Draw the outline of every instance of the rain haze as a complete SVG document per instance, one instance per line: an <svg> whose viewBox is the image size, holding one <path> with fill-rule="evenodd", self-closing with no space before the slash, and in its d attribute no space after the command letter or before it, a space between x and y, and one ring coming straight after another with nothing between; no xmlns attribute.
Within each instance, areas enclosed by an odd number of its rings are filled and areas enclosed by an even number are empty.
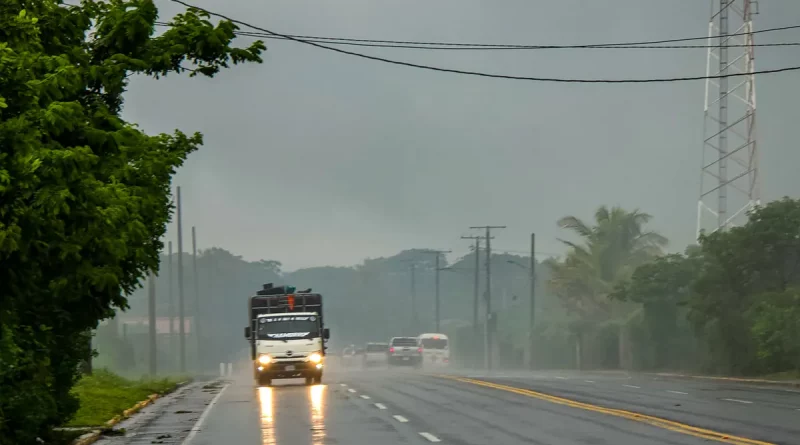
<svg viewBox="0 0 800 445"><path fill-rule="evenodd" d="M800 157L796 132L800 95L800 0L426 0L2 0L0 8L0 445L275 444L645 445L790 444L800 439ZM197 152L197 139L167 136L176 131L204 136Z"/></svg>
<svg viewBox="0 0 800 445"><path fill-rule="evenodd" d="M199 246L221 246L249 260L270 259L282 261L285 270L324 265L348 266L413 247L453 249L452 258L465 254L467 245L459 237L472 225L497 224L509 226L496 239L496 249L526 251L528 233L536 231L541 252L563 253L557 219L567 214L589 219L600 204L638 208L655 216L651 226L670 239L669 250L680 251L694 239L702 137L704 81L635 85L578 85L490 79L427 71L369 61L292 42L268 40L264 63L225 71L212 80L173 76L162 80L134 79L124 115L150 133L179 129L204 132L205 144L181 169L173 184L182 185L185 222L198 226ZM282 33L395 40L529 44L575 44L634 41L706 35L709 7L707 2L638 0L608 2L454 1L224 1L196 0L196 5ZM349 50L422 64L486 72L531 76L581 78L641 78L704 75L705 49L486 51L431 51L356 47ZM788 112L800 99L792 73L760 76L757 81L763 199L768 200L792 193L800 184L794 168L800 161ZM790 0L761 0L755 29L788 25L789 17L800 17L800 3ZM790 65L800 60L798 48L758 48L757 69ZM757 43L799 40L800 30L757 36ZM181 10L175 3L159 1L163 19ZM174 224L167 236L175 240Z"/></svg>

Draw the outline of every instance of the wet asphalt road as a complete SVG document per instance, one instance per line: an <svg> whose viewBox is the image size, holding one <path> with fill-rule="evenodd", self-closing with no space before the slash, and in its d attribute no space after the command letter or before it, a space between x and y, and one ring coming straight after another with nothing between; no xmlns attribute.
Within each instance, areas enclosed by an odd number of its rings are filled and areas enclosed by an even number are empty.
<svg viewBox="0 0 800 445"><path fill-rule="evenodd" d="M448 372L449 378L434 375L435 371L393 370L328 370L322 385L306 386L299 380L278 380L272 388L256 388L249 375L239 375L221 384L194 384L149 408L124 425L128 435L103 439L99 445L118 445L160 443L200 445L324 445L466 444L618 445L735 443L753 445L774 444L800 444L800 388L794 388L647 376L630 376L619 373L578 373L572 372L512 373ZM708 432L724 434L709 441Z"/></svg>

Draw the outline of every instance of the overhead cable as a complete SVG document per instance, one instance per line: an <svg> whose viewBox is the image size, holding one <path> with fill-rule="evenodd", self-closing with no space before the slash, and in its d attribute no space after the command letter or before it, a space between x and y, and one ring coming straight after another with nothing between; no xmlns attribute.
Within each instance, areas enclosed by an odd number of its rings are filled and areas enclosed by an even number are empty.
<svg viewBox="0 0 800 445"><path fill-rule="evenodd" d="M374 61L432 71L500 79L558 83L599 83L608 84L661 83L715 79L767 74L795 71L800 70L800 66L795 66L749 72L733 73L704 76L692 76L653 78L605 79L594 79L520 76L454 69L419 64L365 54L333 47L279 33L238 20L188 3L181 0L169 0L184 6L252 29L300 43L326 50Z"/></svg>

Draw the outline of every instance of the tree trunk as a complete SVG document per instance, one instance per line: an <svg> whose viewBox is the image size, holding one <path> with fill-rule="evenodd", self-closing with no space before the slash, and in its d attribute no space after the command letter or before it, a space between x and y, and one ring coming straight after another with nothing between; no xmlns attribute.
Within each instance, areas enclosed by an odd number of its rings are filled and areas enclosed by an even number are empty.
<svg viewBox="0 0 800 445"><path fill-rule="evenodd" d="M86 359L82 362L80 366L80 370L83 375L92 375L93 371L92 358L93 360L92 335L90 330L87 338L86 345L87 350L86 354Z"/></svg>

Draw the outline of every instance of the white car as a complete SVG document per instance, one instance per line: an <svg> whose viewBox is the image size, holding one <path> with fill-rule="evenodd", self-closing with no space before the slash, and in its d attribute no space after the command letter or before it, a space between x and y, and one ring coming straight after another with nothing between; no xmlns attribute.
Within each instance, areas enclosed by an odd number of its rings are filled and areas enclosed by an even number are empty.
<svg viewBox="0 0 800 445"><path fill-rule="evenodd" d="M389 348L388 343L367 343L363 355L362 364L364 368L377 367L388 367L388 350Z"/></svg>
<svg viewBox="0 0 800 445"><path fill-rule="evenodd" d="M427 333L419 336L419 341L422 348L423 364L434 366L448 366L450 362L450 357L449 340L446 335L438 333Z"/></svg>
<svg viewBox="0 0 800 445"><path fill-rule="evenodd" d="M341 358L341 362L340 362L343 367L352 367L355 360L356 350L355 345L351 345L346 347L345 347L342 353Z"/></svg>

